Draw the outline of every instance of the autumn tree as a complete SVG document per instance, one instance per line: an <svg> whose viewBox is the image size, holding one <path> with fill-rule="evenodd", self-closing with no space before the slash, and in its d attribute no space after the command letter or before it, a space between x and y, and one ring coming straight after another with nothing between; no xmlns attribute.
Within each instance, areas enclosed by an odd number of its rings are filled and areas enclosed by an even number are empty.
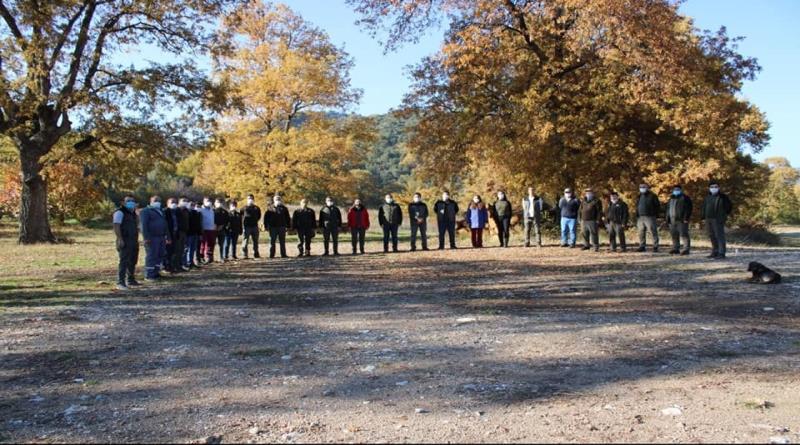
<svg viewBox="0 0 800 445"><path fill-rule="evenodd" d="M373 137L372 122L368 119L353 117L333 119L328 113L345 111L359 99L361 92L350 85L349 71L353 64L352 58L342 49L333 44L325 32L307 22L288 7L254 0L227 17L221 27L221 40L231 43L229 50L215 58L215 74L229 91L232 105L222 117L218 134L211 148L203 156L195 183L235 197L253 193L265 199L269 193L282 192L292 199L302 195L321 200L326 193L342 196L368 180L368 173L358 169L360 160Z"/></svg>
<svg viewBox="0 0 800 445"><path fill-rule="evenodd" d="M788 159L780 157L772 157L764 160L770 171L768 186L764 189L759 201L761 202L759 215L764 222L768 223L797 224L800 220L800 197L797 192L800 181L800 170L792 166Z"/></svg>
<svg viewBox="0 0 800 445"><path fill-rule="evenodd" d="M42 174L43 160L63 137L79 128L85 137L73 147L77 150L89 148L98 140L113 136L117 129L129 125L154 127L152 116L158 116L157 107L167 102L175 108L209 98L209 86L193 59L212 47L214 22L233 0L175 0L159 2L140 0L13 0L0 2L0 133L11 138L18 151L22 182L19 241L23 243L54 241L48 220L47 183ZM172 56L169 62L138 67L120 63L119 55L141 45L151 45ZM120 145L150 144L154 141L134 140L120 141ZM127 135L142 136L134 130ZM111 134L100 132L111 127ZM104 124L116 120L116 126Z"/></svg>
<svg viewBox="0 0 800 445"><path fill-rule="evenodd" d="M413 86L404 103L404 112L419 119L407 143L420 175L439 182L458 180L484 188L487 170L494 185L520 193L528 184L553 194L566 186L592 186L602 190L632 190L642 180L653 183L657 191L666 191L674 183L683 183L700 194L711 177L722 181L761 176L747 151L759 152L768 141L765 115L738 95L744 81L753 79L760 68L754 59L741 56L736 50L736 39L729 38L724 29L714 33L699 32L688 18L679 14L677 2L660 0L348 0L362 16L361 24L384 38L390 50L425 33L427 29L443 20L450 22L440 52L424 59L413 71ZM737 202L754 196L755 189L729 188Z"/></svg>

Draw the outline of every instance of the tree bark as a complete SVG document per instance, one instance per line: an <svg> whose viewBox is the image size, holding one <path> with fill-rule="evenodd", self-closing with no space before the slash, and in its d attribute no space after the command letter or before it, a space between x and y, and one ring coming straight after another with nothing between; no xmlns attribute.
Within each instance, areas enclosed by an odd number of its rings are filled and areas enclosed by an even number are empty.
<svg viewBox="0 0 800 445"><path fill-rule="evenodd" d="M25 147L20 150L20 157L22 177L21 207L19 223L19 243L23 244L46 243L54 243L56 240L51 230L47 206L47 183L41 175L42 166L41 162L40 149Z"/></svg>

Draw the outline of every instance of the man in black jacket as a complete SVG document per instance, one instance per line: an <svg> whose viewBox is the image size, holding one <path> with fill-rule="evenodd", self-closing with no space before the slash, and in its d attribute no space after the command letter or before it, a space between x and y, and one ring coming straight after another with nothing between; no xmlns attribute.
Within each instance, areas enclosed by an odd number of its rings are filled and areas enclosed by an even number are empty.
<svg viewBox="0 0 800 445"><path fill-rule="evenodd" d="M659 245L659 239L657 221L661 208L661 204L657 196L652 192L647 184L640 184L639 188L640 194L637 203L636 211L637 217L637 226L639 238L639 252L646 252L646 240L648 230L651 234L653 239L653 251L658 253Z"/></svg>
<svg viewBox="0 0 800 445"><path fill-rule="evenodd" d="M704 220L712 246L712 251L708 258L724 259L726 256L726 242L725 225L728 217L732 211L732 203L728 196L720 191L720 187L718 182L710 182L709 192L704 201L701 211L701 219Z"/></svg>
<svg viewBox="0 0 800 445"><path fill-rule="evenodd" d="M276 253L276 244L280 243L280 253L282 258L288 257L286 250L286 234L287 228L291 227L291 219L288 208L284 205L281 196L277 195L273 197L273 204L268 207L264 216L264 225L270 236L270 258L274 258Z"/></svg>
<svg viewBox="0 0 800 445"><path fill-rule="evenodd" d="M311 256L311 241L315 234L316 222L316 216L314 210L308 207L306 198L300 201L300 208L294 211L292 219L293 228L297 230L299 256Z"/></svg>
<svg viewBox="0 0 800 445"><path fill-rule="evenodd" d="M379 209L379 213L378 217L380 226L383 228L383 233L384 253L388 253L389 249L389 239L391 238L393 252L398 252L398 233L399 227L402 223L402 212L401 208L393 199L391 194L385 195L385 203Z"/></svg>
<svg viewBox="0 0 800 445"><path fill-rule="evenodd" d="M445 232L449 237L450 249L456 249L455 234L456 219L458 214L459 208L456 202L450 198L449 192L445 190L442 195L442 199L437 201L434 205L434 211L437 216L437 220L439 236L439 250L445 249Z"/></svg>
<svg viewBox="0 0 800 445"><path fill-rule="evenodd" d="M185 233L186 227L181 227L181 219L178 202L176 198L172 197L167 199L167 205L164 211L164 216L167 222L169 241L166 246L166 255L164 269L172 273L176 273L182 270L179 260L180 254L182 251L185 240Z"/></svg>
<svg viewBox="0 0 800 445"><path fill-rule="evenodd" d="M202 220L202 215L200 211L201 205L200 203L189 202L188 208L189 212L189 228L187 234L187 244L184 263L188 268L198 268L201 261L200 241L203 235Z"/></svg>
<svg viewBox="0 0 800 445"><path fill-rule="evenodd" d="M238 204L236 200L232 200L229 207L229 215L228 224L226 228L226 232L224 250L224 259L227 260L232 256L233 259L238 259L236 250L239 238L242 234L243 230L243 214L238 208Z"/></svg>
<svg viewBox="0 0 800 445"><path fill-rule="evenodd" d="M224 255L224 246L229 219L229 214L225 207L225 203L223 199L217 198L214 205L214 220L217 230L216 234L217 242L220 252L220 258L223 263L226 259Z"/></svg>
<svg viewBox="0 0 800 445"><path fill-rule="evenodd" d="M422 247L423 252L428 250L427 241L427 219L429 214L427 205L422 201L421 194L418 192L414 194L412 203L409 204L408 211L411 227L411 252L416 251L417 232L420 232Z"/></svg>
<svg viewBox="0 0 800 445"><path fill-rule="evenodd" d="M242 211L244 240L243 241L243 256L246 260L248 257L248 248L251 241L252 241L254 258L259 258L259 227L258 225L261 220L262 215L261 210L255 203L254 195L251 194L247 196L247 202Z"/></svg>
<svg viewBox="0 0 800 445"><path fill-rule="evenodd" d="M669 254L675 255L679 254L684 255L689 255L691 246L689 228L691 218L693 210L693 204L691 198L684 193L680 184L673 187L672 195L667 205L666 217L666 221L669 226L670 232L672 239L672 249ZM681 250L681 241L683 246L683 250Z"/></svg>
<svg viewBox="0 0 800 445"><path fill-rule="evenodd" d="M338 247L339 230L342 223L342 217L340 209L334 205L333 197L328 196L325 201L325 206L320 210L319 217L319 227L323 230L324 250L324 255L329 256L329 244L332 239L333 245L333 252L335 256L339 256Z"/></svg>
<svg viewBox="0 0 800 445"><path fill-rule="evenodd" d="M603 218L602 204L600 200L595 196L594 192L590 187L585 190L585 196L580 205L579 210L581 221L582 232L584 240L583 250L590 250L590 242L593 247L595 252L599 251L599 228Z"/></svg>
<svg viewBox="0 0 800 445"><path fill-rule="evenodd" d="M609 205L606 214L607 227L611 249L612 252L617 252L617 239L619 239L619 244L623 253L627 251L625 232L629 222L629 206L622 200L621 200L618 193L615 191L611 193Z"/></svg>
<svg viewBox="0 0 800 445"><path fill-rule="evenodd" d="M497 199L493 206L493 216L494 216L498 231L498 236L501 247L509 247L511 218L513 217L512 203L507 199L504 191L497 192Z"/></svg>

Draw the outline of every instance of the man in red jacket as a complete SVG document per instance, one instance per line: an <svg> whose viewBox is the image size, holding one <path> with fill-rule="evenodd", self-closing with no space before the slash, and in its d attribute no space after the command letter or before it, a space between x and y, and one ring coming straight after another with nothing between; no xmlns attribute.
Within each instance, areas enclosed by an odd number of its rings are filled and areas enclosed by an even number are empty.
<svg viewBox="0 0 800 445"><path fill-rule="evenodd" d="M354 256L357 252L357 245L360 249L360 253L365 254L364 244L365 246L365 232L370 226L368 210L362 206L360 199L355 199L354 204L348 212L348 226L351 232L352 252Z"/></svg>

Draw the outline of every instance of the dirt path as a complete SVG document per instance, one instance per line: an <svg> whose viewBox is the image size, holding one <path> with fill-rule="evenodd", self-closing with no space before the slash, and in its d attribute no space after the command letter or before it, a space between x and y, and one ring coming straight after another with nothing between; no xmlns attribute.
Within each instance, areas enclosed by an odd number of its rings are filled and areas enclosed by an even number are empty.
<svg viewBox="0 0 800 445"><path fill-rule="evenodd" d="M559 249L493 249L297 259L230 264L120 296L76 303L67 308L43 300L35 306L10 308L0 314L0 436L4 441L67 442L143 441L346 442L652 441L665 442L800 442L800 278L800 250L745 251L723 263L707 261L700 252L688 259L659 254L595 254ZM744 268L754 258L775 266L788 279L775 287L743 284Z"/></svg>

